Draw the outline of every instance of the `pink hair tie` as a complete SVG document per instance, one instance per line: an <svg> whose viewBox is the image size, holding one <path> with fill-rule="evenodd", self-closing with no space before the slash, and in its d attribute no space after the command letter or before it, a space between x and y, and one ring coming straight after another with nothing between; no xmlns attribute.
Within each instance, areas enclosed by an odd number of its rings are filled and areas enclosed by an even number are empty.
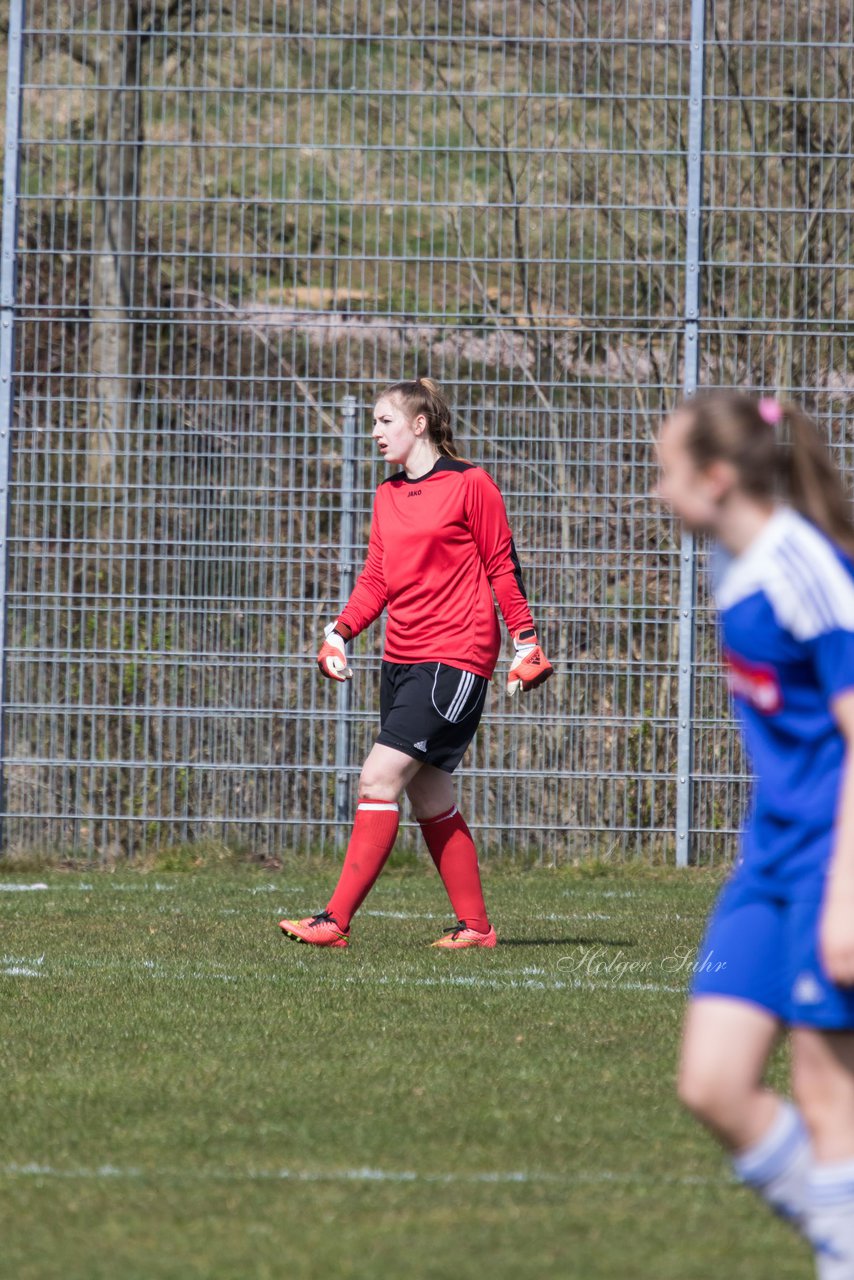
<svg viewBox="0 0 854 1280"><path fill-rule="evenodd" d="M772 397L763 397L758 402L758 412L762 419L769 425L774 426L778 426L781 422L783 418L783 408L779 401Z"/></svg>

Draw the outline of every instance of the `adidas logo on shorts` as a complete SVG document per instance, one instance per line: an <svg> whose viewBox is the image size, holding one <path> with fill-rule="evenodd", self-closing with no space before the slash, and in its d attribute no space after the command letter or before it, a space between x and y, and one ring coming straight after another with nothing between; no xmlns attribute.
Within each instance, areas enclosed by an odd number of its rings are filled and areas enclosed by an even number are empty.
<svg viewBox="0 0 854 1280"><path fill-rule="evenodd" d="M415 749L422 751L426 751L428 748L427 740L421 740L413 744Z"/></svg>
<svg viewBox="0 0 854 1280"><path fill-rule="evenodd" d="M792 999L799 1004L816 1004L822 1001L824 994L821 986L815 976L809 972L802 972L797 977L792 990Z"/></svg>

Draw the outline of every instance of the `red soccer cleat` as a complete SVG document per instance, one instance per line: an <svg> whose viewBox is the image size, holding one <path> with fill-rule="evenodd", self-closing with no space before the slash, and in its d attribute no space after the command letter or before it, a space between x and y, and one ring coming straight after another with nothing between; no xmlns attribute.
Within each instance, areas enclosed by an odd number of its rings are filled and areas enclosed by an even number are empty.
<svg viewBox="0 0 854 1280"><path fill-rule="evenodd" d="M347 947L349 943L348 933L340 929L333 917L325 910L313 916L297 920L284 919L278 923L284 935L298 942L322 946Z"/></svg>
<svg viewBox="0 0 854 1280"><path fill-rule="evenodd" d="M444 949L462 949L472 947L484 947L491 948L497 945L497 936L492 925L486 933L481 933L467 927L465 921L460 920L456 925L444 931L443 937L434 942L431 946Z"/></svg>

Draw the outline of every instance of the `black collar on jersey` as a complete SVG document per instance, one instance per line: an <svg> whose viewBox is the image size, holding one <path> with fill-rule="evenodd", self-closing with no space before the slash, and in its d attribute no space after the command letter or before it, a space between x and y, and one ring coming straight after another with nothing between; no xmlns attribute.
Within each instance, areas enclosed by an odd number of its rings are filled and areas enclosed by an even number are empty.
<svg viewBox="0 0 854 1280"><path fill-rule="evenodd" d="M388 483L394 481L400 481L412 484L420 483L442 471L461 472L472 468L474 464L440 455L433 467L426 473L411 479L404 470L387 477L383 483Z"/></svg>

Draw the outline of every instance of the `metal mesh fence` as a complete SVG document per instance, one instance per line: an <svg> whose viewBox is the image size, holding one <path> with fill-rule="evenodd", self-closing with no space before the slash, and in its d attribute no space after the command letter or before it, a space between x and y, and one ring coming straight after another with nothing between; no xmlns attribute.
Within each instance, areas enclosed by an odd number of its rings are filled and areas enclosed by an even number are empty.
<svg viewBox="0 0 854 1280"><path fill-rule="evenodd" d="M706 93L703 326L700 379L704 384L784 389L805 405L827 431L841 466L850 473L851 418L854 369L851 335L854 280L851 227L852 189L851 164L854 135L854 6L849 2L763 7L742 0L709 7ZM694 816L697 848L710 854L728 848L725 837L746 798L736 740L729 727L726 690L717 674L713 631L700 590L696 694Z"/></svg>
<svg viewBox="0 0 854 1280"><path fill-rule="evenodd" d="M679 681L694 680L695 763L690 821L697 859L727 857L744 786L700 579L695 654L679 650L679 535L649 500L654 425L685 385L686 290L695 271L703 284L698 367L701 382L793 388L843 444L849 395L852 8L842 0L803 6L637 0L477 0L451 5L403 0L132 2L128 0L31 0L23 33L15 348L4 708L5 836L9 850L87 848L102 856L215 836L268 855L326 849L345 832L354 780L377 726L380 628L358 640L351 701L318 678L312 657L365 546L373 490L383 475L369 444L370 406L384 384L416 373L433 375L450 394L463 453L489 470L504 492L536 618L558 676L521 706L508 703L496 679L481 729L461 771L461 801L483 848L529 859L672 857L677 822ZM703 232L696 261L690 256L689 125L705 107ZM703 103L691 98L692 41L703 72Z"/></svg>

